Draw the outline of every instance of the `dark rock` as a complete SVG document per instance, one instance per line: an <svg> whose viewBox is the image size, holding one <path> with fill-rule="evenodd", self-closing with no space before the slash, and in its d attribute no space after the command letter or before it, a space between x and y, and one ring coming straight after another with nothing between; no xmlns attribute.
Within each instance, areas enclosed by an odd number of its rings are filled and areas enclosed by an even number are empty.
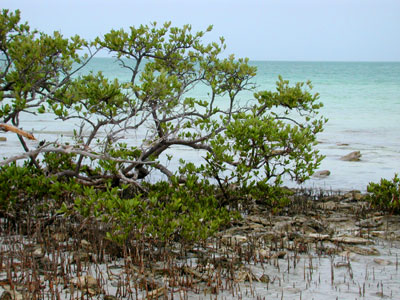
<svg viewBox="0 0 400 300"><path fill-rule="evenodd" d="M267 284L271 281L269 276L267 274L263 274L259 279L259 281L263 283L267 283Z"/></svg>

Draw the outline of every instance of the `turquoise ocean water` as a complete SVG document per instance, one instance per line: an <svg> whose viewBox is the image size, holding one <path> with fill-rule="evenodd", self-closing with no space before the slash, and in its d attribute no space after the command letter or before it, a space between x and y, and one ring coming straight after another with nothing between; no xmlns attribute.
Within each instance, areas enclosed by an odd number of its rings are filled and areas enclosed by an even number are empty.
<svg viewBox="0 0 400 300"><path fill-rule="evenodd" d="M250 64L257 66L258 70L255 80L258 90L274 89L275 83L279 75L293 83L299 81L311 80L314 87L313 91L320 93L320 100L324 105L321 114L329 119L324 132L317 137L320 142L318 148L326 157L319 169L330 169L331 175L324 179L312 179L304 185L311 187L338 190L349 190L354 189L365 190L368 183L372 181L378 181L381 177L392 178L395 173L400 171L400 62L393 63L389 62L275 62L255 61ZM42 115L37 118L27 115L21 122L21 127L27 130L32 130L39 140L44 138L48 140L60 139L71 134L74 124L60 124L53 121L50 116ZM98 58L93 60L86 70L101 71L109 78L117 78L122 81L129 80L129 73L123 69L111 58ZM0 144L0 152L5 157L22 151L15 137L7 133L8 142ZM174 149L174 154L186 159L190 158L195 161L201 159L201 155L192 150ZM341 161L340 157L352 151L361 151L362 157L361 162L349 162ZM200 88L192 92L194 96L202 96L202 89ZM251 98L251 94L244 94L242 100L247 101ZM296 185L290 182L284 183L290 186Z"/></svg>

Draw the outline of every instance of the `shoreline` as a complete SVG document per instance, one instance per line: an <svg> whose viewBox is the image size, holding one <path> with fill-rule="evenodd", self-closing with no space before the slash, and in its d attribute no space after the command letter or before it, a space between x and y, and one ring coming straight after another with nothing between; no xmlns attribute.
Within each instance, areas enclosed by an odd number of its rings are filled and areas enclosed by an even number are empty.
<svg viewBox="0 0 400 300"><path fill-rule="evenodd" d="M355 294L373 299L399 294L398 257L400 253L400 216L393 216L369 209L368 204L363 201L363 195L358 193L335 195L331 193L315 198L310 195L297 195L290 206L275 214L268 207L254 203L245 209L242 220L236 222L203 244L188 246L172 243L165 248L138 241L138 253L132 252L114 258L99 250L95 239L87 239L91 235L70 236L62 230L65 226L50 226L38 235L30 237L16 235L5 237L3 231L1 238L2 260L0 274L0 293L13 292L18 300L35 292L46 296L59 295L60 299L69 299L83 295L92 299L176 299L263 299L293 299L317 297L328 299L352 299ZM32 286L41 286L40 290L28 289ZM13 289L7 274L12 274Z"/></svg>
<svg viewBox="0 0 400 300"><path fill-rule="evenodd" d="M331 146L336 144L321 143L326 148L320 148L321 153L327 156L322 162L320 167L315 171L330 170L330 175L325 177L312 177L303 184L299 185L286 179L282 185L292 188L300 188L313 189L337 192L346 192L356 190L363 192L367 192L367 187L370 182L379 182L381 178L391 179L400 168L400 153L395 152L391 155L387 154L378 156L373 149L362 149L353 145L348 145L344 146L338 145L332 151ZM15 155L16 147L20 150L16 153L23 152L15 135L1 135L7 138L7 141L0 141L0 146L2 150L3 156L10 156ZM172 154L177 155L187 161L195 159L202 160L201 153L192 149L179 149L175 148L169 150L168 154ZM362 156L360 161L352 162L341 161L340 158L353 151L360 151ZM54 134L50 134L40 135L39 131L35 133L39 141L54 136ZM58 137L64 141L68 141L70 137L65 134ZM29 142L28 145L33 148L39 142ZM178 158L171 162L178 167ZM159 180L158 176L153 176L155 181ZM329 151L327 152L327 146Z"/></svg>

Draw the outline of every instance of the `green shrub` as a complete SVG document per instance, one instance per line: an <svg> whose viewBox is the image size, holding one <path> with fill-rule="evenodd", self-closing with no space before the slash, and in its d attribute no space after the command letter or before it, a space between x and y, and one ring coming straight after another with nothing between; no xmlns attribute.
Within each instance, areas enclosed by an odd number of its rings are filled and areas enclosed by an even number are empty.
<svg viewBox="0 0 400 300"><path fill-rule="evenodd" d="M380 183L369 183L367 190L370 194L367 197L368 201L370 201L372 206L393 213L400 213L400 179L396 173L392 181L385 179L381 179Z"/></svg>
<svg viewBox="0 0 400 300"><path fill-rule="evenodd" d="M46 214L57 211L63 202L71 201L77 194L81 193L82 187L71 179L64 181L60 181L53 177L47 177L42 171L27 163L22 166L18 166L14 163L0 168L0 213L9 217L14 217L15 221L23 221L24 215L34 216L40 214Z"/></svg>
<svg viewBox="0 0 400 300"><path fill-rule="evenodd" d="M145 195L139 194L129 199L123 199L121 188L108 186L104 191L97 190L93 188L85 188L84 194L76 199L72 209L65 205L60 211L68 214L76 214L93 222L107 225L106 238L121 245L128 243L130 239L150 239L165 243L173 240L183 242L195 242L204 240L213 234L224 225L228 223L233 215L224 208L220 208L215 197L215 187L205 182L199 182L194 178L188 178L186 185L180 185L177 179L173 179L171 183L165 181L147 185L149 192Z"/></svg>

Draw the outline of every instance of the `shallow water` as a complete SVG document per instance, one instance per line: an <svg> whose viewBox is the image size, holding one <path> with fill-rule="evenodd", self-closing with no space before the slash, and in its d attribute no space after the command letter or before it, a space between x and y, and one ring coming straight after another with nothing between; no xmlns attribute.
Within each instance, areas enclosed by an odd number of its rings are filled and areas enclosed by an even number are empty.
<svg viewBox="0 0 400 300"><path fill-rule="evenodd" d="M262 267L260 265L250 266L254 273L259 276L267 274L271 280L270 284L254 282L250 288L250 283L243 284L240 292L237 292L237 297L222 295L219 299L260 299L281 299L290 300L309 299L342 300L365 299L397 299L400 292L400 273L397 261L400 254L400 243L381 242L374 247L381 252L379 259L373 256L364 256L356 255L349 258L345 256L338 256L334 257L324 256L302 255L297 257L295 267L293 256Z"/></svg>
<svg viewBox="0 0 400 300"><path fill-rule="evenodd" d="M382 177L392 178L396 172L400 172L400 127L397 119L400 114L400 63L304 62L257 62L250 62L258 68L258 73L255 81L259 90L274 89L274 84L279 74L292 82L311 80L314 86L313 91L320 93L320 99L324 104L321 114L329 119L324 132L317 137L320 143L317 147L326 157L319 168L331 170L331 175L324 179L312 179L303 186L337 190L348 190L357 189L365 192L368 182L378 182ZM26 130L32 131L38 139L66 141L72 136L72 131L75 126L74 121L64 124L54 121L48 116L44 115L34 118L29 114L21 119L21 127ZM129 73L122 69L110 58L97 58L92 61L88 70L102 70L105 76L122 80L129 80ZM4 157L21 152L21 148L16 137L8 133L6 142L0 142L0 155ZM201 154L181 147L177 147L171 150L177 157L195 161L201 160ZM360 162L346 162L338 159L351 151L361 151L362 157ZM137 140L142 138L145 134L139 132L127 137L126 142L133 144ZM199 87L192 91L190 96L204 96L203 89ZM242 102L251 99L251 93L242 95ZM285 180L285 185L294 186L291 182ZM173 163L172 168L178 167Z"/></svg>

